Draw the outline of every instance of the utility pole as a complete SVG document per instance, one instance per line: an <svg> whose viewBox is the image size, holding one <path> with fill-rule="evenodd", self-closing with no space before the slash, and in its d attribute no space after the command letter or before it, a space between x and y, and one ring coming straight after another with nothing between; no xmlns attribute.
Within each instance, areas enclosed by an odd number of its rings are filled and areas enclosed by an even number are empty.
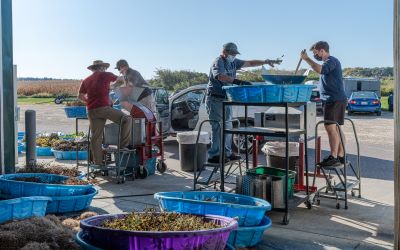
<svg viewBox="0 0 400 250"><path fill-rule="evenodd" d="M399 96L400 92L400 30L400 11L399 0L394 0L394 11L393 34L393 39L394 67L394 103L393 107L394 123L394 198L395 202L394 211L394 249L400 249L400 238L399 234L400 230L400 110L399 108L400 100Z"/></svg>

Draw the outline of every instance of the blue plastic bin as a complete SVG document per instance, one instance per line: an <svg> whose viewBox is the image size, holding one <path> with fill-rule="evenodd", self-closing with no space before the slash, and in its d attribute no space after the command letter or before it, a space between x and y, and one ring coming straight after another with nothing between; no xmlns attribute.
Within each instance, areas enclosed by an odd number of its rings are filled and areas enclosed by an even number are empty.
<svg viewBox="0 0 400 250"><path fill-rule="evenodd" d="M68 118L87 118L87 114L86 107L82 106L73 106L69 107L64 107L64 110Z"/></svg>
<svg viewBox="0 0 400 250"><path fill-rule="evenodd" d="M18 153L23 153L21 152L25 151L25 145L22 143L18 143Z"/></svg>
<svg viewBox="0 0 400 250"><path fill-rule="evenodd" d="M242 86L224 86L223 88L226 92L228 99L228 100L232 101L241 102L245 102L248 100L247 95L247 91L246 87Z"/></svg>
<svg viewBox="0 0 400 250"><path fill-rule="evenodd" d="M61 160L76 160L76 151L60 151L52 149L52 153L53 152L56 159ZM78 160L87 160L88 158L88 154L87 150L83 151L78 151Z"/></svg>
<svg viewBox="0 0 400 250"><path fill-rule="evenodd" d="M36 155L39 156L54 156L53 151L52 153L51 147L41 147L37 146L36 149Z"/></svg>
<svg viewBox="0 0 400 250"><path fill-rule="evenodd" d="M298 91L297 102L306 102L310 101L312 92L313 89L316 88L315 86L311 85L297 85Z"/></svg>
<svg viewBox="0 0 400 250"><path fill-rule="evenodd" d="M267 102L273 103L277 103L282 102L282 96L283 90L281 86L279 85L264 85L263 88L264 101Z"/></svg>
<svg viewBox="0 0 400 250"><path fill-rule="evenodd" d="M18 173L16 174L12 174L0 175L0 192L2 197L9 198L16 198L32 196L66 196L81 195L86 193L88 189L92 188L92 185L70 185L54 184L40 183L17 181L13 180L14 178L19 177L36 177L48 182L57 182L65 180L69 177L66 176L58 175L42 173Z"/></svg>
<svg viewBox="0 0 400 250"><path fill-rule="evenodd" d="M248 196L236 194L232 194L223 192L201 191L190 191L188 192L162 192L154 194L154 198L158 200L161 208L164 211L195 214L202 215L208 214L225 216L233 218L237 216L238 220L239 226L251 226L258 225L264 217L265 212L271 209L270 203L264 200Z"/></svg>
<svg viewBox="0 0 400 250"><path fill-rule="evenodd" d="M256 245L261 241L263 234L266 229L270 228L272 224L271 220L267 217L265 216L262 220L260 224L258 226L248 227L240 227L232 232L231 233L228 240L228 243L233 246L238 248L242 248L251 247Z"/></svg>
<svg viewBox="0 0 400 250"><path fill-rule="evenodd" d="M282 88L282 102L297 102L297 98L299 89L297 85L280 85Z"/></svg>
<svg viewBox="0 0 400 250"><path fill-rule="evenodd" d="M46 214L60 213L64 213L80 211L88 208L90 205L94 196L97 195L98 191L93 187L90 187L85 193L81 195L67 196L59 196L55 197L55 196L51 197L51 201L47 204Z"/></svg>
<svg viewBox="0 0 400 250"><path fill-rule="evenodd" d="M19 141L22 141L25 135L25 132L18 132L18 137L17 137Z"/></svg>
<svg viewBox="0 0 400 250"><path fill-rule="evenodd" d="M257 103L264 102L264 85L251 85L253 86L248 86L244 87L247 91L247 102L253 103Z"/></svg>
<svg viewBox="0 0 400 250"><path fill-rule="evenodd" d="M2 223L11 220L17 219L17 220L29 218L34 216L41 217L45 215L46 208L48 203L51 199L50 197L38 196L34 196L30 197L24 197L6 200L0 200L0 223Z"/></svg>

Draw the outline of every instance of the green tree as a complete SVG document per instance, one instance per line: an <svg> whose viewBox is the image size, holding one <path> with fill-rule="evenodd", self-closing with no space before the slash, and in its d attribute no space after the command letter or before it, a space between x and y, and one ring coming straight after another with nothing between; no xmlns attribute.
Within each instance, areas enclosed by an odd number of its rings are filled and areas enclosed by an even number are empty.
<svg viewBox="0 0 400 250"><path fill-rule="evenodd" d="M167 69L156 69L156 75L153 79L149 80L149 84L153 86L158 86L163 87L170 91L175 90L181 88L185 88L193 85L200 84L208 82L208 78L207 74L193 71L184 70L174 71Z"/></svg>

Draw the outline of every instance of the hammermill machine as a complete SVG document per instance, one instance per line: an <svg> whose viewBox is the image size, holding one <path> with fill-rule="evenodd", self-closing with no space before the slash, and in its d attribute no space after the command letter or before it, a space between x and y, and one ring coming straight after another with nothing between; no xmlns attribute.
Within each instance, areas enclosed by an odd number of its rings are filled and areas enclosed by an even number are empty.
<svg viewBox="0 0 400 250"><path fill-rule="evenodd" d="M125 183L125 176L131 175L132 177L145 178L150 174L147 168L147 160L154 158L158 158L156 165L157 170L162 173L166 171L166 165L164 161L164 156L162 128L161 122L157 122L156 118L152 111L140 103L132 103L132 108L129 115L122 117L120 124L125 119L132 119L132 128L131 145L134 147L130 149L120 149L119 144L121 132L120 126L115 123L105 124L103 145L104 155L104 164L95 170L88 163L88 174L93 177L98 171L105 175L112 173L116 178L118 183Z"/></svg>

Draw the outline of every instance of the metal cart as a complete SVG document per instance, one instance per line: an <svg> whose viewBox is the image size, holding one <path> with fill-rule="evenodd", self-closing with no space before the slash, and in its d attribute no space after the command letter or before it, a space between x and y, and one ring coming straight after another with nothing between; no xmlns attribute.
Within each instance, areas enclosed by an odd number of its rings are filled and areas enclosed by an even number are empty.
<svg viewBox="0 0 400 250"><path fill-rule="evenodd" d="M239 134L245 135L247 142L247 136L251 135L255 136L259 135L264 136L277 137L281 137L285 138L286 146L286 165L285 187L288 187L289 171L289 158L287 157L289 154L289 135L304 135L304 138L307 138L307 102L290 103L286 102L280 103L251 103L237 102L223 101L223 120L225 120L225 108L228 106L244 106L245 110L245 127L239 127L230 129L226 129L225 123L222 124L222 133L221 144L223 144L225 138L225 134L229 133L232 134ZM248 127L248 106L254 106L285 107L285 129L278 128L258 127ZM288 115L288 107L299 107L304 105L304 129L295 129L289 128ZM288 188L285 188L284 207L283 209L275 209L284 212L282 223L286 225L290 222L288 202L289 197ZM308 198L309 193L308 172L308 163L307 150L304 151L305 156L306 186L306 193ZM224 164L221 164L221 183L220 187L221 191L224 191ZM248 146L246 142L246 170L249 166ZM225 148L221 145L221 156L224 156ZM307 140L304 140L306 150L307 148Z"/></svg>

